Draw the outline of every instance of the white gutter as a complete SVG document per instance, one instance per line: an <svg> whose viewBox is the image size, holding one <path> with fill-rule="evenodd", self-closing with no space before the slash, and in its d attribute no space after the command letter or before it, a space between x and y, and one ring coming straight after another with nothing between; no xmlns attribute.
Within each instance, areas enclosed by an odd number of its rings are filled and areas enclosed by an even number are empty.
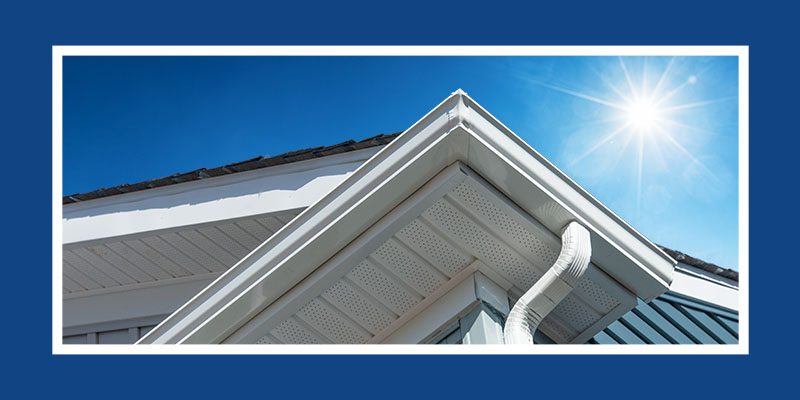
<svg viewBox="0 0 800 400"><path fill-rule="evenodd" d="M572 290L578 280L585 273L591 258L591 244L590 235L587 229L578 223L573 221L564 228L562 235L562 247L558 258L551 268L516 302L509 314L504 329L505 344L533 344L533 335L539 324Z"/></svg>

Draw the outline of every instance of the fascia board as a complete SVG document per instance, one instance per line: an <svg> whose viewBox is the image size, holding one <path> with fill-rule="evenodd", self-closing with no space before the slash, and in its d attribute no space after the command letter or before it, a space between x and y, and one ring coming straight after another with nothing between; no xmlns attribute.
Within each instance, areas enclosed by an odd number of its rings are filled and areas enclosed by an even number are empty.
<svg viewBox="0 0 800 400"><path fill-rule="evenodd" d="M670 293L679 294L713 306L725 308L734 312L738 312L739 293L738 289L729 285L723 285L693 274L688 271L679 270L676 274L675 278L670 288Z"/></svg>
<svg viewBox="0 0 800 400"><path fill-rule="evenodd" d="M282 294L304 278L393 208L410 193L420 187L446 166L466 157L465 136L458 134L449 135L450 131L458 127L458 107L461 102L461 95L453 94L360 167L334 189L277 232L141 339L138 343L218 342L260 310L262 305L271 304ZM211 328L217 323L210 320L226 313L224 333ZM277 284L282 288L271 288Z"/></svg>
<svg viewBox="0 0 800 400"><path fill-rule="evenodd" d="M558 169L465 94L463 123L470 135L468 155L465 163L493 184L526 211L538 219L553 232L557 232L571 220L578 220L592 232L593 261L606 272L644 300L649 301L667 290L672 280L677 262L616 215Z"/></svg>
<svg viewBox="0 0 800 400"><path fill-rule="evenodd" d="M63 205L64 216L70 218L116 211L127 203L135 203L135 207L148 206L148 201L169 197L175 205L183 204L183 199L179 197L171 197L186 194L193 194L196 190L221 187L237 184L269 177L275 177L311 171L342 164L359 163L359 165L370 158L379 151L380 147L373 147L365 149L358 150L279 165L187 182L105 197Z"/></svg>
<svg viewBox="0 0 800 400"><path fill-rule="evenodd" d="M213 278L206 276L195 276L182 279L177 279L158 285L140 287L135 290L128 290L102 293L74 298L64 299L62 304L63 328L68 328L78 326L96 324L111 321L148 317L156 315L168 315L187 301L191 297L210 284Z"/></svg>
<svg viewBox="0 0 800 400"><path fill-rule="evenodd" d="M254 215L274 214L307 207L339 184L368 158L376 153L378 149L367 149L308 160L174 185L65 205L63 209L63 245L79 246L94 241L104 241L110 238L134 235L145 235L149 232L181 229L187 226L250 217Z"/></svg>

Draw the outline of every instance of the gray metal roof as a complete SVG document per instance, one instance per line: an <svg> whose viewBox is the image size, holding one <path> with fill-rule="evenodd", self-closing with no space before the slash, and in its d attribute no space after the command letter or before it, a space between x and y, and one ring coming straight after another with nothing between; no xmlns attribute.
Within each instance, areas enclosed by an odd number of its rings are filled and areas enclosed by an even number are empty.
<svg viewBox="0 0 800 400"><path fill-rule="evenodd" d="M640 302L638 306L597 334L588 342L595 344L733 344L738 344L738 314L668 293L648 303Z"/></svg>
<svg viewBox="0 0 800 400"><path fill-rule="evenodd" d="M293 151L267 158L260 156L243 161L209 169L204 168L184 173L178 173L164 177L131 184L124 184L108 188L103 188L89 192L70 195L62 197L62 205L80 202L159 187L171 185L252 170L280 165L358 150L384 145L390 142L403 132L398 132L389 134L382 134L358 141L350 140L330 146L324 146ZM679 251L660 246L670 256L676 260L726 278L738 281L738 272L731 269L726 269L693 257Z"/></svg>

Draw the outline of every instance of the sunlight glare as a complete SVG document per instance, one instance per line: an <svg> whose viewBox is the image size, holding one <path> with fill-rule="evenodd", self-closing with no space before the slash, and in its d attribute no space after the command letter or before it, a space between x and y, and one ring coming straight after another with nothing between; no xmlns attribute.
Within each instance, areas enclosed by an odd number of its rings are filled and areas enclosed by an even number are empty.
<svg viewBox="0 0 800 400"><path fill-rule="evenodd" d="M610 108L615 112L612 119L620 124L611 128L611 132L589 143L589 148L576 157L571 157L570 166L586 161L589 157L602 149L613 149L617 153L606 161L614 167L627 154L631 144L636 144L632 152L635 156L636 202L636 218L639 218L643 188L645 184L645 170L653 159L659 159L664 166L662 154L671 153L680 154L703 170L712 179L717 179L713 172L698 159L678 138L676 134L682 131L702 130L693 124L686 124L675 119L677 115L684 111L724 101L735 100L736 96L721 97L687 103L674 104L674 98L688 86L697 84L699 73L677 79L669 77L674 74L675 57L671 58L661 72L654 87L650 87L648 77L647 59L643 60L641 73L632 75L622 57L618 57L620 69L624 77L617 82L604 74L599 74L600 81L610 89L612 97L599 96L591 92L583 92L562 87L536 80L530 80L535 84ZM626 83L628 91L623 89ZM597 162L596 158L590 162Z"/></svg>
<svg viewBox="0 0 800 400"><path fill-rule="evenodd" d="M634 129L640 133L647 133L653 131L659 118L660 113L658 107L652 102L648 100L640 100L633 101L626 109L626 116L628 121Z"/></svg>

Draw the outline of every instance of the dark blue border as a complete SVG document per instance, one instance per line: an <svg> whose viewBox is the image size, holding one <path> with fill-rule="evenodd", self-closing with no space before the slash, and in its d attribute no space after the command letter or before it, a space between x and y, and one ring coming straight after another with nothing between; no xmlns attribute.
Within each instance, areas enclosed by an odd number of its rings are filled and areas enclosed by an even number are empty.
<svg viewBox="0 0 800 400"><path fill-rule="evenodd" d="M791 254L796 236L791 188L798 168L794 164L797 107L796 48L796 13L759 4L758 9L742 7L732 2L714 4L680 1L661 2L648 5L638 0L611 7L603 1L578 5L555 2L504 3L500 2L421 4L409 2L342 4L207 2L139 2L119 5L104 0L19 6L4 4L0 13L0 38L3 42L0 82L3 150L4 254L4 381L30 398L39 395L75 397L144 397L224 395L227 399L243 396L305 395L379 398L386 396L422 397L503 396L516 392L525 397L563 396L591 398L630 396L653 398L750 395L745 389L767 373L778 383L760 382L766 393L779 394L793 367L775 364L777 356L794 354L790 327L780 305L792 304L786 284L794 281L797 262ZM751 356L343 356L329 357L317 356L54 356L50 354L51 213L51 45L173 45L326 44L535 44L750 45L750 154L751 352Z"/></svg>

